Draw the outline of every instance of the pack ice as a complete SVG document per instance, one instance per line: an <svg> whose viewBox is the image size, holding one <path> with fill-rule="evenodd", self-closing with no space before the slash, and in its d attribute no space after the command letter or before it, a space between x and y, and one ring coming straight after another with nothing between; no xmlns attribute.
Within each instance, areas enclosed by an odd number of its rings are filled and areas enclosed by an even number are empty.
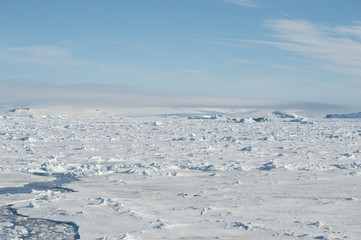
<svg viewBox="0 0 361 240"><path fill-rule="evenodd" d="M309 120L290 114L277 112L258 116L233 116L224 114L220 117L175 115L122 116L112 115L72 116L35 114L27 109L17 109L0 116L0 239L331 239L359 239L361 235L361 190L361 127L359 119L335 119L313 118ZM235 121L237 117L253 120ZM255 121L255 119L267 119L267 121Z"/></svg>

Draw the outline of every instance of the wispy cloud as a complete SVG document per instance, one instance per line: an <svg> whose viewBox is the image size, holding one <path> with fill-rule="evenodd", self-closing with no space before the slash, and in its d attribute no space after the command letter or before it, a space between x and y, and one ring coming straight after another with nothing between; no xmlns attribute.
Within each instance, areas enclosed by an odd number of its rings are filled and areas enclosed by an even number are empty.
<svg viewBox="0 0 361 240"><path fill-rule="evenodd" d="M212 40L202 40L197 42L213 45L215 45L229 47L246 47L250 44L246 45L251 41L246 40L236 39L216 39Z"/></svg>
<svg viewBox="0 0 361 240"><path fill-rule="evenodd" d="M249 60L237 58L235 58L231 59L232 62L244 64L254 64L254 62Z"/></svg>
<svg viewBox="0 0 361 240"><path fill-rule="evenodd" d="M199 70L193 69L182 69L179 71L187 73L200 74L204 72Z"/></svg>
<svg viewBox="0 0 361 240"><path fill-rule="evenodd" d="M47 45L41 46L16 46L0 48L0 61L13 64L18 64L39 66L45 68L60 69L72 72L82 72L90 70L99 71L103 73L115 75L122 75L126 72L137 72L132 67L126 64L118 63L114 63L110 64L106 63L101 63L85 60L73 55L69 50L57 46Z"/></svg>
<svg viewBox="0 0 361 240"><path fill-rule="evenodd" d="M102 42L110 44L117 45L125 47L136 48L145 48L149 47L149 45L142 43L129 42L119 41L103 40L102 41Z"/></svg>
<svg viewBox="0 0 361 240"><path fill-rule="evenodd" d="M352 75L361 76L361 24L350 26L336 26L332 27L328 26L314 24L308 21L298 20L272 19L274 20L268 20L263 23L263 26L273 31L272 37L280 39L277 41L254 41L254 42L273 46L280 49L303 55L312 59L316 59L318 63L316 67L320 69L342 73L346 73Z"/></svg>
<svg viewBox="0 0 361 240"><path fill-rule="evenodd" d="M77 59L71 54L68 50L54 46L23 46L21 47L7 47L0 49L0 60L11 63L16 64L33 64L47 66L82 66L86 64L85 62Z"/></svg>
<svg viewBox="0 0 361 240"><path fill-rule="evenodd" d="M258 7L258 5L254 3L254 0L224 0L222 1L227 2L235 4L242 6L253 7Z"/></svg>
<svg viewBox="0 0 361 240"><path fill-rule="evenodd" d="M308 64L311 68L315 68L323 70L351 75L361 77L361 22L355 22L355 25L347 26L334 26L315 24L311 22L303 20L272 19L264 21L262 25L267 28L273 31L269 36L277 40L257 40L235 39L219 39L212 41L201 41L204 43L229 47L244 47L249 45L249 43L254 43L271 46L301 55L306 57L307 61L302 60L303 64ZM291 70L297 70L298 68L288 67L283 66L280 68ZM301 60L296 58L298 62ZM274 65L273 67L279 67Z"/></svg>
<svg viewBox="0 0 361 240"><path fill-rule="evenodd" d="M293 66L286 65L272 64L271 67L272 67L285 70L296 72L302 72L306 71L304 69Z"/></svg>
<svg viewBox="0 0 361 240"><path fill-rule="evenodd" d="M351 26L340 26L336 27L336 32L349 35L352 36L354 36L360 39L361 39L361 22L356 22L357 25Z"/></svg>
<svg viewBox="0 0 361 240"><path fill-rule="evenodd" d="M273 108L272 104L281 104L277 101L248 99L242 98L209 96L205 95L188 93L184 94L153 92L149 92L142 88L139 88L128 85L114 84L89 84L63 85L56 85L38 82L19 80L4 80L0 79L0 108L3 106L9 107L9 105L16 106L33 107L43 107L51 109L55 106L64 106L79 107L84 110L84 107L97 108L120 108L140 107L143 112L145 107L176 107L196 108L198 112L200 107L213 107L226 108L232 107L251 109L259 107Z"/></svg>

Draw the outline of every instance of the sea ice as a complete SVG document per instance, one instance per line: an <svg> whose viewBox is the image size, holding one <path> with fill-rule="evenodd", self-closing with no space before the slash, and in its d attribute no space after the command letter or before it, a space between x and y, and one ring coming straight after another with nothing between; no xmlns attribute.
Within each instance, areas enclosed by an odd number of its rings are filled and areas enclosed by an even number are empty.
<svg viewBox="0 0 361 240"><path fill-rule="evenodd" d="M31 116L18 111L5 113L0 119L0 201L1 205L0 238L11 239L30 237L41 239L172 239L356 239L361 235L359 214L361 194L359 190L361 181L360 122L354 119L339 120L318 118L307 120L288 114L272 114L268 121L256 124L253 117L244 116L244 119L253 119L251 124L235 124L233 115L215 119L188 119L188 115L171 116L167 115L129 116L96 115L92 116L61 116L49 114L44 117L34 109ZM293 119L286 120L279 116L286 116Z"/></svg>

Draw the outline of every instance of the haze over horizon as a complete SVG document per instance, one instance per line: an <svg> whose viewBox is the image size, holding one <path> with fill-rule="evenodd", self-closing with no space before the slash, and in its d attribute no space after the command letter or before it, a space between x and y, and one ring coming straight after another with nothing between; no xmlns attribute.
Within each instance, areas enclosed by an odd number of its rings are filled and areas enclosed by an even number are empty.
<svg viewBox="0 0 361 240"><path fill-rule="evenodd" d="M189 95L198 105L211 99L223 106L236 99L274 102L293 105L310 103L323 108L328 106L360 108L361 70L361 2L356 0L315 1L255 0L187 0L177 1L161 0L109 1L105 2L80 0L74 1L49 2L44 0L34 1L5 1L0 4L0 70L1 102L16 101L45 101L63 98L69 103L82 100L109 98L105 102L118 94L117 101L135 101L121 96L128 95L143 96L146 102L162 105L174 96L174 104L185 103ZM97 86L92 91L90 86Z"/></svg>

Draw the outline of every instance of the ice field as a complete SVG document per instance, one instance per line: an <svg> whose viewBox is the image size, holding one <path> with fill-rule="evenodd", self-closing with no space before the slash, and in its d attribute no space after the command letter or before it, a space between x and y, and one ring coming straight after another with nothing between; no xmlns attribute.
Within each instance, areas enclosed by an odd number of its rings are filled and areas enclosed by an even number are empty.
<svg viewBox="0 0 361 240"><path fill-rule="evenodd" d="M91 116L39 115L25 109L21 111L5 112L0 117L0 239L330 239L360 239L361 233L361 124L360 119L328 119L321 117L300 118L296 116L254 112L238 116L214 116L178 114L125 116L95 114ZM254 122L257 116L263 120Z"/></svg>

